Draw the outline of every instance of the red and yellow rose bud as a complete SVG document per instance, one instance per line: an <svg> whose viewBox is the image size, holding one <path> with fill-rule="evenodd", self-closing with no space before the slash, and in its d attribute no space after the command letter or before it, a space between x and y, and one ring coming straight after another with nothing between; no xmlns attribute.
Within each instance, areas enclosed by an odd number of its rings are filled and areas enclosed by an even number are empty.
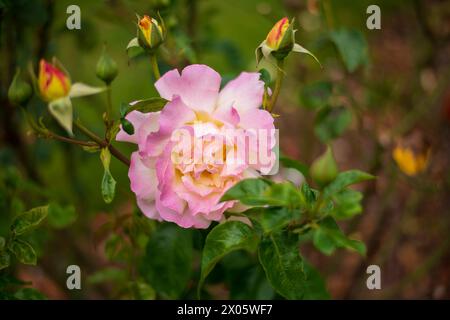
<svg viewBox="0 0 450 320"><path fill-rule="evenodd" d="M43 99L49 102L68 96L70 91L71 86L71 82L69 76L63 71L59 68L52 64L47 62L43 59L41 59L40 64L38 80L38 84L41 95Z"/></svg>
<svg viewBox="0 0 450 320"><path fill-rule="evenodd" d="M165 39L165 28L163 22L159 22L155 19L146 15L142 18L138 18L138 39L139 45L145 49L153 50L163 43Z"/></svg>
<svg viewBox="0 0 450 320"><path fill-rule="evenodd" d="M264 41L260 44L256 50L256 55L257 65L263 59L282 61L284 59L292 52L304 53L311 56L320 64L317 58L309 51L295 42L294 18L290 22L287 17L284 17L275 24L270 31Z"/></svg>
<svg viewBox="0 0 450 320"><path fill-rule="evenodd" d="M290 24L289 20L286 16L276 23L268 34L266 38L266 42L267 46L274 50L278 50L283 40L286 35L289 37L288 31ZM293 41L292 44L293 46Z"/></svg>
<svg viewBox="0 0 450 320"><path fill-rule="evenodd" d="M431 149L429 148L422 153L418 153L414 152L411 148L400 146L396 146L392 153L393 158L398 166L402 172L409 176L414 176L425 171L428 166L429 161L431 153Z"/></svg>

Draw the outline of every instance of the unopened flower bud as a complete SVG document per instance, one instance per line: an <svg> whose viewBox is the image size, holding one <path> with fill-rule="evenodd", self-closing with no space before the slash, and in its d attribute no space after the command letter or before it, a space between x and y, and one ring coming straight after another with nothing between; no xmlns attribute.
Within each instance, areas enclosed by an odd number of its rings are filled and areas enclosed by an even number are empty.
<svg viewBox="0 0 450 320"><path fill-rule="evenodd" d="M139 18L138 25L138 41L140 46L145 49L152 50L157 48L164 42L165 38L165 28L163 22L159 22L155 19L146 15L142 18Z"/></svg>
<svg viewBox="0 0 450 320"><path fill-rule="evenodd" d="M326 151L313 162L310 169L311 175L314 180L319 186L324 187L335 179L338 173L338 168L332 150L330 146L328 146Z"/></svg>
<svg viewBox="0 0 450 320"><path fill-rule="evenodd" d="M99 59L96 68L96 76L107 84L110 84L116 77L118 73L118 70L117 63L104 51L102 55Z"/></svg>
<svg viewBox="0 0 450 320"><path fill-rule="evenodd" d="M26 82L20 78L20 70L18 70L13 79L8 91L8 98L11 103L17 105L24 105L28 102L32 95L32 89L30 85Z"/></svg>

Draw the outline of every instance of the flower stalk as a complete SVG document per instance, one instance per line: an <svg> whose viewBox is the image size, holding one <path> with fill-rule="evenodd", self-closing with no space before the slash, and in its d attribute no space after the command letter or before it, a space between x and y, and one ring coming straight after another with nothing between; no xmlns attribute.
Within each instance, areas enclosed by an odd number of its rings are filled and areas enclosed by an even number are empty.
<svg viewBox="0 0 450 320"><path fill-rule="evenodd" d="M154 53L150 54L150 59L152 70L156 81L157 80L160 78L160 73L158 64L156 56L156 54L152 54Z"/></svg>
<svg viewBox="0 0 450 320"><path fill-rule="evenodd" d="M270 102L267 108L268 111L272 113L274 107L280 93L284 76L283 65L284 67L284 61L284 59L277 60L277 76L275 84L274 91L271 97Z"/></svg>

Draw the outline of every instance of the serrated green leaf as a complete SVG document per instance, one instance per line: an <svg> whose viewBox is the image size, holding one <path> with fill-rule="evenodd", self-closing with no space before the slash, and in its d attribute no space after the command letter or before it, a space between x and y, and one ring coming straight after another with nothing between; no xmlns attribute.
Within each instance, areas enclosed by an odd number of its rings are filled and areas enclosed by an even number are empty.
<svg viewBox="0 0 450 320"><path fill-rule="evenodd" d="M323 254L329 255L333 253L336 248L344 248L356 251L360 254L364 256L366 253L366 249L364 244L360 241L348 238L340 229L336 222L330 216L324 219L314 231L313 242L317 249L319 249Z"/></svg>
<svg viewBox="0 0 450 320"><path fill-rule="evenodd" d="M249 217L252 221L256 220L259 225L262 229L264 233L268 233L280 230L287 226L292 219L300 219L300 210L290 210L284 207L258 207L256 208L252 208L242 213Z"/></svg>
<svg viewBox="0 0 450 320"><path fill-rule="evenodd" d="M32 246L27 242L23 240L17 238L12 242L10 243L8 249L12 252L13 252L16 257L21 263L31 265L36 265L37 259L37 258L36 254Z"/></svg>
<svg viewBox="0 0 450 320"><path fill-rule="evenodd" d="M332 92L332 84L329 82L317 82L303 86L300 95L300 100L302 107L316 110L326 106L329 102Z"/></svg>
<svg viewBox="0 0 450 320"><path fill-rule="evenodd" d="M238 200L245 205L258 206L263 206L267 205L272 206L296 206L300 205L301 198L298 189L290 182L277 183L264 179L246 179L241 181L227 191L222 197L221 201Z"/></svg>
<svg viewBox="0 0 450 320"><path fill-rule="evenodd" d="M304 199L303 201L311 207L316 202L317 196L317 190L316 192L313 188L312 190L309 185L305 182L304 182L301 187L301 193Z"/></svg>
<svg viewBox="0 0 450 320"><path fill-rule="evenodd" d="M342 135L351 123L352 119L352 115L351 111L344 107L339 107L333 108L327 107L320 110L316 117L315 121L314 130L316 135L322 142L326 143Z"/></svg>
<svg viewBox="0 0 450 320"><path fill-rule="evenodd" d="M108 148L103 148L101 152L100 156L104 169L104 174L102 179L101 188L103 198L105 203L110 203L113 201L115 194L115 190L116 182L112 175L111 174L109 169L111 156Z"/></svg>
<svg viewBox="0 0 450 320"><path fill-rule="evenodd" d="M10 255L5 251L0 250L0 270L1 270L8 267L10 264Z"/></svg>
<svg viewBox="0 0 450 320"><path fill-rule="evenodd" d="M346 67L349 72L353 72L360 66L368 63L368 45L366 40L362 32L358 30L351 30L342 28L342 29L329 32L331 41L335 44L340 55Z"/></svg>
<svg viewBox="0 0 450 320"><path fill-rule="evenodd" d="M259 259L265 271L267 278L273 287L279 294L288 299L325 299L329 297L323 281L320 276L316 273L312 267L308 265L300 255L298 245L298 239L294 235L285 233L277 233L264 236L260 243L259 250Z"/></svg>
<svg viewBox="0 0 450 320"><path fill-rule="evenodd" d="M66 227L74 222L77 218L76 211L74 206L68 206L64 207L59 205L56 203L50 203L48 207L48 218L49 224L53 227L58 229Z"/></svg>
<svg viewBox="0 0 450 320"><path fill-rule="evenodd" d="M165 99L158 97L152 97L152 98L130 102L129 105L127 112L128 113L135 110L145 113L161 111L167 103L168 101Z"/></svg>
<svg viewBox="0 0 450 320"><path fill-rule="evenodd" d="M39 225L48 214L48 206L40 206L42 207L37 207L17 216L13 221L11 226L11 230L14 234L19 235L23 234L31 230Z"/></svg>
<svg viewBox="0 0 450 320"><path fill-rule="evenodd" d="M222 196L221 201L238 200L247 205L267 205L267 199L263 199L263 194L269 189L273 182L265 179L246 179L241 181L235 185L231 188Z"/></svg>
<svg viewBox="0 0 450 320"><path fill-rule="evenodd" d="M198 292L200 293L201 288L206 278L217 263L217 262L227 254L233 251L243 249L250 251L256 249L258 238L258 236L254 229L242 222L238 221L228 221L218 225L210 231L206 239L203 251L201 266L201 275L198 287Z"/></svg>
<svg viewBox="0 0 450 320"><path fill-rule="evenodd" d="M374 176L359 170L351 170L339 173L335 180L331 182L328 186L324 188L323 192L325 199L341 191L348 186L361 182L369 180L374 179Z"/></svg>
<svg viewBox="0 0 450 320"><path fill-rule="evenodd" d="M186 288L192 270L193 248L192 231L188 229L183 229L173 224L164 224L159 227L151 236L147 245L146 252L143 262L140 269L142 275L155 290L166 298L175 299L179 297Z"/></svg>
<svg viewBox="0 0 450 320"><path fill-rule="evenodd" d="M335 204L334 208L331 214L336 219L349 219L362 212L362 207L361 202L363 198L363 194L358 191L349 189L345 189L340 192L332 196L333 201Z"/></svg>
<svg viewBox="0 0 450 320"><path fill-rule="evenodd" d="M101 188L102 190L102 194L104 202L108 204L112 202L114 198L115 194L115 190L116 182L115 180L109 171L110 170L105 170L104 173L102 180Z"/></svg>

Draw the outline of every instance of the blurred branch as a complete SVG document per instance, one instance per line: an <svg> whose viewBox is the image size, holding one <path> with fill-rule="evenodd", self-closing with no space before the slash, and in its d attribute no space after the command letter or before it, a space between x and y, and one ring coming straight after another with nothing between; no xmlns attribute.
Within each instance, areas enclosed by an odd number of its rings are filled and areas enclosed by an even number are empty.
<svg viewBox="0 0 450 320"><path fill-rule="evenodd" d="M385 289L385 293L383 296L384 299L388 299L394 297L404 288L414 283L429 273L429 271L433 269L449 251L450 247L450 237L447 237L425 261L412 272L407 275L396 284L389 288Z"/></svg>
<svg viewBox="0 0 450 320"><path fill-rule="evenodd" d="M428 112L431 106L436 105L443 95L447 89L450 82L450 72L448 71L442 75L438 84L431 97L427 96L419 103L417 103L412 111L407 114L397 126L393 129L392 134L394 136L399 136L403 135L413 128L417 122L422 120L424 115Z"/></svg>
<svg viewBox="0 0 450 320"><path fill-rule="evenodd" d="M23 26L11 15L12 11L7 12L3 8L0 12L0 47L1 57L0 62L1 66L0 89L0 104L3 108L0 108L1 120L2 124L0 129L3 133L2 138L5 144L9 146L15 153L19 162L29 177L38 184L42 182L28 155L27 149L19 130L20 126L17 122L15 107L10 103L6 93L11 82L17 65L17 56L16 35L23 31Z"/></svg>
<svg viewBox="0 0 450 320"><path fill-rule="evenodd" d="M45 9L47 14L47 18L44 24L38 29L37 34L37 39L39 40L36 51L36 57L39 59L45 56L47 52L49 40L50 40L50 35L51 27L53 23L54 15L54 0L47 0L45 5Z"/></svg>

